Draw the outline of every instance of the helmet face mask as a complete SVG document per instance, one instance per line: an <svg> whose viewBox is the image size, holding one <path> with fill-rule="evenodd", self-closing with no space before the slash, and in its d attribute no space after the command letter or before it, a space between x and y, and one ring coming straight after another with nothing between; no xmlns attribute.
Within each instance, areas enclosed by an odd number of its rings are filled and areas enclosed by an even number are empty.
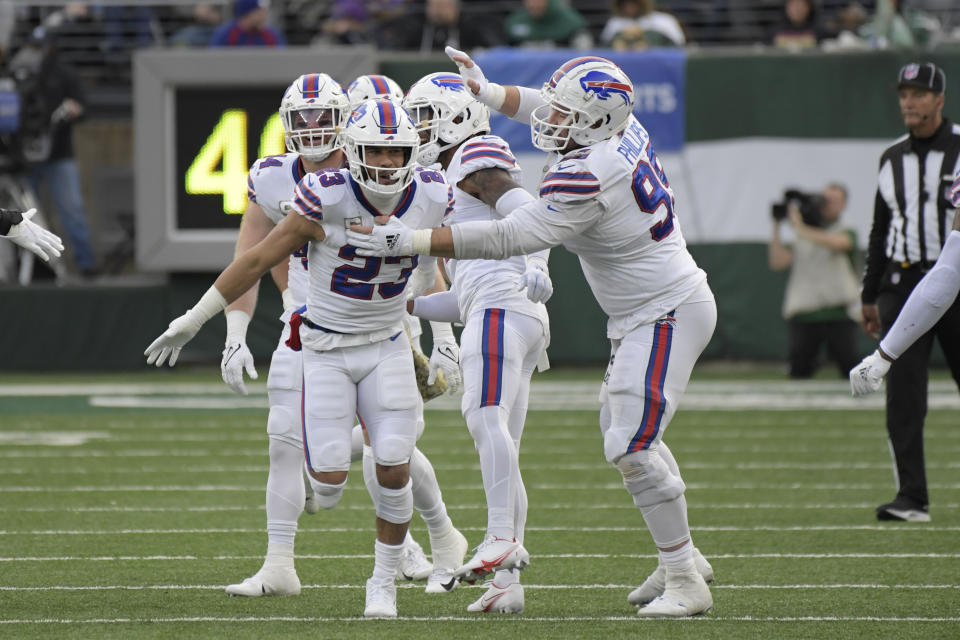
<svg viewBox="0 0 960 640"><path fill-rule="evenodd" d="M397 194L407 187L413 180L420 140L418 133L410 117L399 104L385 100L364 102L355 109L348 120L345 131L345 149L351 174L361 187L372 192L387 195Z"/></svg>
<svg viewBox="0 0 960 640"><path fill-rule="evenodd" d="M474 99L460 75L451 73L432 73L418 80L411 88L402 104L411 115L421 136L419 162L424 165L434 164L442 152L455 146L475 135L490 132L488 108Z"/></svg>
<svg viewBox="0 0 960 640"><path fill-rule="evenodd" d="M347 99L340 86L327 74L308 74L300 77L289 86L284 95L279 111L283 127L286 148L308 160L318 162L323 160L333 151L343 146L341 134L347 114Z"/></svg>
<svg viewBox="0 0 960 640"><path fill-rule="evenodd" d="M634 93L631 80L619 67L607 59L598 57L584 57L570 60L559 68L541 90L541 96L546 104L535 109L531 117L531 135L534 146L545 151L565 151L573 147L587 146L610 138L625 127L633 109ZM554 112L567 115L561 123Z"/></svg>

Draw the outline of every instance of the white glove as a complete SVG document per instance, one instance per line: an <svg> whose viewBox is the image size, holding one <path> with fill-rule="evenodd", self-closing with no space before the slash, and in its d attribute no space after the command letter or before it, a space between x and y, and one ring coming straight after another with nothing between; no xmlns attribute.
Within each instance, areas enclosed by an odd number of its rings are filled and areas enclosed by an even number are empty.
<svg viewBox="0 0 960 640"><path fill-rule="evenodd" d="M64 247L62 241L57 235L30 221L37 211L34 207L21 214L23 219L19 224L11 226L6 237L19 246L34 253L45 261L49 261L50 256L59 257Z"/></svg>
<svg viewBox="0 0 960 640"><path fill-rule="evenodd" d="M447 45L445 52L457 65L460 74L478 101L497 111L502 106L506 95L505 89L501 85L488 82L479 66L465 53ZM471 87L471 80L476 85Z"/></svg>
<svg viewBox="0 0 960 640"><path fill-rule="evenodd" d="M548 301L552 295L553 291L553 286L546 267L541 261L528 260L527 267L520 279L519 291L525 289L529 300L535 303L544 303Z"/></svg>
<svg viewBox="0 0 960 640"><path fill-rule="evenodd" d="M226 343L221 364L221 371L224 382L235 392L242 395L248 394L244 381L243 375L244 369L252 381L259 377L254 365L254 360L252 355L244 341L234 341Z"/></svg>
<svg viewBox="0 0 960 640"><path fill-rule="evenodd" d="M374 225L371 234L365 234L349 230L346 231L347 243L357 248L357 254L363 256L402 256L413 255L413 230L394 216L384 225Z"/></svg>
<svg viewBox="0 0 960 640"><path fill-rule="evenodd" d="M203 323L197 320L192 309L183 315L173 320L165 331L148 346L144 353L147 357L147 364L155 364L160 368L169 357L169 366L173 367L178 359L182 347L193 338L200 329Z"/></svg>
<svg viewBox="0 0 960 640"><path fill-rule="evenodd" d="M434 346L429 362L429 373L427 384L431 385L435 382L438 368L443 371L448 385L447 394L454 395L462 386L462 375L459 363L460 351L453 334L452 329L448 323L431 322Z"/></svg>
<svg viewBox="0 0 960 640"><path fill-rule="evenodd" d="M221 364L221 371L224 382L235 392L242 395L248 394L244 381L243 374L245 369L250 379L255 380L258 376L254 364L254 360L245 342L246 330L251 317L244 311L236 309L226 312L227 330L227 336Z"/></svg>
<svg viewBox="0 0 960 640"><path fill-rule="evenodd" d="M856 398L879 390L884 377L891 366L891 362L881 356L879 352L875 351L864 359L850 371L849 376L852 395Z"/></svg>

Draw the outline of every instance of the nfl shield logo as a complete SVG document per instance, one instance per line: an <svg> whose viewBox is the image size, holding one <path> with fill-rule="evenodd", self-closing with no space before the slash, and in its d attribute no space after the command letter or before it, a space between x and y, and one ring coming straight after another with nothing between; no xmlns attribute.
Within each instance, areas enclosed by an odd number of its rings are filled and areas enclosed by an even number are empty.
<svg viewBox="0 0 960 640"><path fill-rule="evenodd" d="M910 80L914 79L918 76L919 68L919 64L910 64L905 68L904 73L904 80Z"/></svg>

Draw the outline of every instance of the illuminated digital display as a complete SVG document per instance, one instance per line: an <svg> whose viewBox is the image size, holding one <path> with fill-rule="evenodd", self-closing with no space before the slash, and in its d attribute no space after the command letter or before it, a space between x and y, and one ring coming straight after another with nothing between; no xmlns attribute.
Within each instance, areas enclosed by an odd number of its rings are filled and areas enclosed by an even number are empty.
<svg viewBox="0 0 960 640"><path fill-rule="evenodd" d="M247 171L257 157L285 153L282 125L277 111L285 86L267 88L259 87L178 88L175 93L176 127L175 173L177 182L176 228L181 229L223 229L236 228L247 205Z"/></svg>

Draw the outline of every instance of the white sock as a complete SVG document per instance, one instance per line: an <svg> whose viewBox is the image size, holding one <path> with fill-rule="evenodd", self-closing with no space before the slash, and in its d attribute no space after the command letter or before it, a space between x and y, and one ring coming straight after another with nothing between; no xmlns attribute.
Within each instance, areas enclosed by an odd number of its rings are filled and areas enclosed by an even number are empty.
<svg viewBox="0 0 960 640"><path fill-rule="evenodd" d="M447 512L432 464L419 449L415 448L411 456L409 467L409 472L412 483L413 505L425 523L431 535L444 534L452 524Z"/></svg>
<svg viewBox="0 0 960 640"><path fill-rule="evenodd" d="M493 582L497 587L504 588L512 584L519 582L519 571L515 570L497 570Z"/></svg>
<svg viewBox="0 0 960 640"><path fill-rule="evenodd" d="M673 547L683 542L690 540L690 533L688 523L685 497L681 495L674 499L647 507L639 507L656 546L660 549ZM692 544L688 545L692 549Z"/></svg>
<svg viewBox="0 0 960 640"><path fill-rule="evenodd" d="M264 566L282 567L294 569L294 552L292 544L288 545L272 543L268 543L268 548L264 563Z"/></svg>
<svg viewBox="0 0 960 640"><path fill-rule="evenodd" d="M696 571L692 554L693 546L689 541L679 549L672 551L659 551L660 563L664 565L668 571L687 571L691 570Z"/></svg>
<svg viewBox="0 0 960 640"><path fill-rule="evenodd" d="M515 538L516 487L519 479L518 457L515 444L501 418L500 406L490 406L470 411L466 417L469 430L475 441L479 457L483 482L487 503L487 535L508 539Z"/></svg>
<svg viewBox="0 0 960 640"><path fill-rule="evenodd" d="M266 489L266 508L268 543L293 547L297 526L297 520L302 512L305 499L305 492L302 473L303 453L301 449L287 442L270 438L269 443L269 468Z"/></svg>
<svg viewBox="0 0 960 640"><path fill-rule="evenodd" d="M396 576L404 545L390 545L377 540L375 542L375 565L372 577L376 580L382 582L393 582Z"/></svg>

